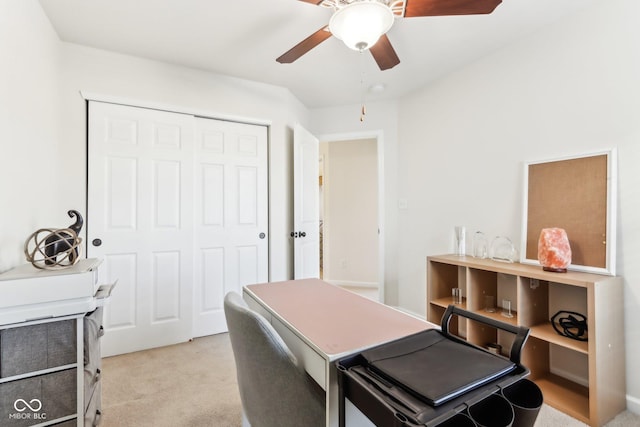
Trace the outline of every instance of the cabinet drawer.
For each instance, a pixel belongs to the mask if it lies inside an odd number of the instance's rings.
[[[75,319],[5,329],[0,332],[0,377],[4,378],[25,373],[76,363],[77,352]]]
[[[48,374],[9,382],[0,384],[0,420],[10,420],[12,427],[29,426],[67,416],[76,414],[77,382],[76,368]]]

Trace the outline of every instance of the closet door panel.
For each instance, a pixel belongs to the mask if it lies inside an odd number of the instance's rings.
[[[243,285],[268,281],[268,203],[267,128],[263,126],[196,118],[196,192],[199,196],[196,201],[195,238],[195,250],[202,255],[196,257],[196,294],[194,308],[194,335],[199,336],[227,331],[223,308],[223,297],[229,290],[240,293]]]

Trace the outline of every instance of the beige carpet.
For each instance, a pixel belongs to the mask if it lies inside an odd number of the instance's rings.
[[[102,379],[103,385],[103,427],[148,426],[158,427],[199,426],[233,427],[241,425],[241,403],[237,388],[234,360],[227,333],[194,340],[187,343],[113,357],[103,359]]]
[[[192,342],[103,359],[103,427],[149,426],[158,427],[197,427],[202,426],[225,427],[239,427],[241,423],[241,405],[236,382],[234,360],[227,333],[197,339]],[[584,427],[584,424],[544,404],[535,426],[540,427]],[[640,426],[640,416],[625,411],[609,423],[606,427],[625,427]]]

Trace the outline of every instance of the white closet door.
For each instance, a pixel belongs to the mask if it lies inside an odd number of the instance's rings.
[[[268,281],[268,206],[267,131],[265,126],[251,125],[196,117],[195,170],[195,259],[194,337],[227,331],[223,308],[224,295],[231,290],[240,293],[243,285]]]
[[[105,261],[100,269],[101,282],[119,281],[105,310],[105,335],[102,342],[102,355],[106,356],[185,341],[192,337],[193,265],[193,161],[194,117],[187,115],[91,101],[89,106],[88,165],[88,256],[101,258]]]

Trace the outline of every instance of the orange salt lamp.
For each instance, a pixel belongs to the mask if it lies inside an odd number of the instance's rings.
[[[571,258],[572,254],[567,234],[565,230],[561,228],[546,228],[541,230],[538,245],[538,259],[544,270],[554,272],[566,272],[568,267],[571,262]]]

